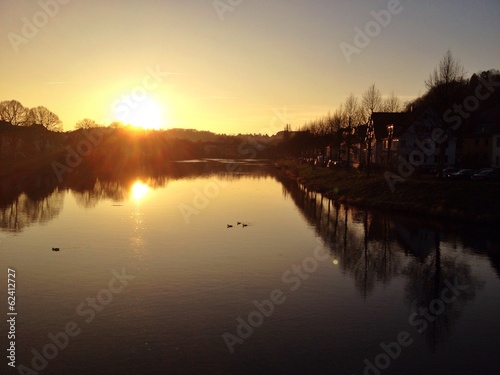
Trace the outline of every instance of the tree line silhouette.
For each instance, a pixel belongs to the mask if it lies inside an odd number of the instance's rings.
[[[476,118],[480,116],[481,111],[497,111],[500,100],[500,90],[493,89],[500,83],[500,70],[492,69],[472,74],[471,78],[466,78],[466,72],[463,66],[453,55],[451,51],[447,51],[438,65],[425,81],[427,92],[411,101],[404,102],[392,92],[385,98],[375,84],[370,85],[359,97],[352,93],[343,101],[333,113],[329,112],[325,115],[307,122],[293,131],[290,123],[285,126],[285,142],[281,145],[283,153],[293,156],[303,156],[310,157],[324,154],[325,148],[329,146],[339,154],[331,156],[339,161],[342,146],[344,149],[343,154],[350,156],[349,151],[354,143],[362,144],[371,152],[370,148],[374,135],[370,133],[369,125],[372,114],[376,112],[386,112],[390,113],[401,112],[408,113],[408,126],[429,111],[435,113],[438,120],[434,127],[443,129],[443,137],[444,141],[439,143],[439,163],[443,163],[446,148],[451,139],[461,136],[467,132],[469,124]],[[456,121],[449,121],[451,111],[458,110],[460,116],[460,105],[470,97],[477,98],[478,106],[468,113],[462,113],[463,126],[457,128]],[[486,85],[484,90],[491,90],[478,96],[478,88],[482,85]]]
[[[496,111],[500,100],[500,90],[494,90],[500,80],[500,72],[494,69],[473,74],[469,79],[465,79],[466,72],[458,60],[448,51],[426,81],[427,93],[405,104],[392,91],[386,98],[373,83],[358,97],[352,93],[332,112],[304,124],[293,131],[291,124],[286,124],[284,130],[274,135],[247,134],[229,135],[189,129],[173,129],[153,131],[135,130],[131,137],[132,128],[116,121],[105,126],[87,117],[77,122],[74,131],[63,132],[62,122],[56,114],[42,106],[31,108],[24,107],[18,100],[8,100],[0,102],[0,140],[2,144],[0,160],[13,161],[43,155],[48,157],[65,156],[68,146],[74,146],[85,139],[83,131],[89,130],[102,132],[104,144],[94,149],[90,158],[99,166],[104,161],[110,164],[123,162],[127,160],[136,164],[205,157],[220,158],[272,158],[288,156],[300,156],[313,157],[325,153],[325,148],[330,147],[332,158],[350,163],[351,150],[356,146],[367,150],[365,157],[370,160],[375,132],[369,127],[372,114],[378,112],[407,112],[409,121],[414,121],[431,109],[438,116],[436,126],[443,130],[445,141],[439,143],[440,164],[449,140],[460,136],[467,131],[467,126],[456,127],[454,122],[446,121],[446,114],[468,98],[477,96],[479,86],[490,83],[491,93],[477,105],[482,109],[471,113],[463,113],[463,121],[465,125],[479,116],[481,111]],[[361,159],[360,167],[365,163]]]

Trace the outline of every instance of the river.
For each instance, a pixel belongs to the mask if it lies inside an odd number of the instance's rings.
[[[70,183],[57,184],[53,176],[36,176],[3,189],[0,204],[0,254],[4,320],[7,313],[7,283],[8,267],[15,273],[15,339],[8,339],[8,323],[1,326],[1,348],[5,354],[14,341],[16,371],[7,365],[11,361],[4,355],[1,366],[9,373],[74,374],[281,374],[500,374],[500,253],[498,228],[412,217],[339,205],[279,174],[271,167],[256,161],[198,160],[173,164],[167,173],[115,177],[72,176]]]

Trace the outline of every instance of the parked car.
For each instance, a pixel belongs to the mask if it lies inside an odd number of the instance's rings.
[[[482,170],[478,173],[474,174],[471,178],[472,180],[481,181],[500,181],[500,170],[491,168],[489,169],[484,169]]]
[[[438,179],[439,178],[450,178],[453,173],[457,173],[459,170],[456,168],[446,168],[437,174]]]
[[[451,174],[451,178],[457,180],[469,180],[474,175],[474,171],[471,169],[461,169],[460,171]]]

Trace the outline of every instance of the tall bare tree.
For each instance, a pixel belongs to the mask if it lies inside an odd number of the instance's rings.
[[[362,107],[363,115],[366,121],[370,117],[373,112],[381,111],[383,102],[382,96],[379,90],[375,86],[373,83],[362,95],[361,103]]]
[[[348,124],[344,124],[344,127],[357,125],[363,121],[363,116],[362,109],[358,99],[352,92],[347,98],[343,104],[345,120],[346,119]]]
[[[41,124],[49,130],[54,131],[62,131],[62,123],[58,116],[46,108],[47,107],[39,106],[29,110],[28,118],[27,123],[30,125],[37,124]]]
[[[15,100],[4,101],[0,102],[0,119],[8,122],[14,125],[24,125],[26,122],[28,111],[28,109],[23,106],[19,101]]]
[[[383,101],[382,107],[383,111],[388,112],[400,112],[403,108],[403,104],[399,97],[398,97],[394,94],[393,90],[390,95],[386,98]]]
[[[465,83],[465,76],[466,72],[462,64],[455,58],[450,50],[448,50],[443,57],[437,66],[425,82],[427,88],[434,98],[435,102],[439,106],[438,110],[443,111],[450,107],[457,99],[458,94],[459,95],[461,86]]]

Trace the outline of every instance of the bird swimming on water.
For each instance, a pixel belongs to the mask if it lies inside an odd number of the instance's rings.
[[[61,249],[57,247],[52,247],[52,251],[58,251]]]
[[[227,228],[232,228],[233,226],[234,225],[227,224]]]

